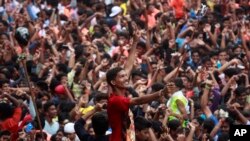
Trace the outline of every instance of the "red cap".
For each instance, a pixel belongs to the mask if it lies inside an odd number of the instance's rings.
[[[55,87],[55,93],[58,94],[65,94],[65,89],[63,85],[59,85]]]

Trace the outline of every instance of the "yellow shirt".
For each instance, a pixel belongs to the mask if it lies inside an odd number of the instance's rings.
[[[94,109],[94,107],[93,106],[89,106],[85,108],[80,108],[80,113],[81,111],[82,115],[84,115],[90,111]]]

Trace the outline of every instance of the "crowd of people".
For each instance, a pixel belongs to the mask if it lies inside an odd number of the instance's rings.
[[[250,66],[250,0],[244,0],[0,0],[0,141],[226,141],[230,140],[230,128],[234,125],[250,125],[250,86],[249,82]]]

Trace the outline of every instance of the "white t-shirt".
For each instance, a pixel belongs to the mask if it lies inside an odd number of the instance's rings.
[[[53,120],[52,124],[49,124],[47,120],[45,120],[45,123],[44,130],[51,135],[52,135],[56,134],[59,129],[59,123],[54,121]]]

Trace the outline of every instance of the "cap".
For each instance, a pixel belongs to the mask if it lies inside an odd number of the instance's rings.
[[[122,10],[119,6],[115,6],[113,7],[112,7],[111,12],[112,13],[108,16],[113,17],[119,14]]]
[[[58,94],[65,94],[65,89],[63,85],[59,85],[55,87],[55,93]]]
[[[64,132],[67,133],[75,133],[74,124],[75,123],[70,123],[72,122],[65,124],[64,128]]]
[[[16,29],[15,36],[15,37],[19,44],[22,45],[26,46],[28,43],[30,37],[29,32],[29,30],[25,27],[19,27]]]

